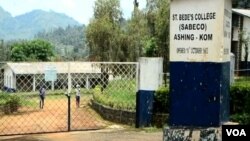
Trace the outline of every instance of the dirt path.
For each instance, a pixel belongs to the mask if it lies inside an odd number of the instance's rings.
[[[152,132],[148,133],[144,131],[128,130],[123,130],[115,129],[109,130],[111,129],[106,129],[104,130],[77,132],[57,133],[49,134],[20,136],[4,137],[0,137],[0,141],[14,141],[12,140],[19,141],[162,141],[163,139],[163,133],[162,131]]]
[[[67,98],[61,98],[59,99],[45,99],[45,105],[44,109],[39,109],[38,104],[38,99],[37,102],[37,107],[21,107],[18,112],[11,115],[0,115],[0,135],[22,134],[31,133],[40,133],[53,132],[68,131],[68,117]],[[81,108],[76,108],[73,98],[71,101],[71,130],[97,129],[102,128],[106,126],[107,122],[101,119],[97,113],[90,108],[88,104],[89,100],[83,99],[81,102]]]

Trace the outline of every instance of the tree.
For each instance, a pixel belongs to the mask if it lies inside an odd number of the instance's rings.
[[[137,61],[137,58],[143,56],[153,57],[154,56],[159,56],[164,57],[164,64],[167,64],[169,56],[169,16],[170,18],[169,0],[147,0],[147,6],[146,10],[142,10],[138,9],[139,3],[135,0],[134,3],[134,10],[131,18],[127,21],[122,20],[121,12],[119,5],[119,0],[97,0],[95,4],[94,11],[94,17],[87,28],[86,33],[87,45],[89,46],[90,52],[91,60],[100,61]],[[164,69],[165,71],[167,67],[165,65]]]
[[[164,72],[167,72],[169,67],[169,43],[170,21],[170,1],[168,0],[157,0],[157,6],[158,8],[156,13],[155,28],[155,37],[157,41],[158,50],[158,56],[162,56],[164,59]]]
[[[10,58],[10,44],[9,46],[10,42],[11,41],[5,42],[3,41],[5,40],[0,39],[0,55],[1,53],[0,58],[0,62],[3,61],[8,61]]]
[[[57,60],[84,60],[88,55],[88,49],[85,45],[85,35],[84,33],[85,29],[85,25],[81,25],[83,26],[69,26],[65,28],[66,29],[60,27],[52,31],[48,32],[42,32],[38,33],[35,37],[38,39],[42,39],[50,42],[55,47],[56,59]]]
[[[168,0],[147,0],[146,12],[147,16],[148,26],[150,33],[150,39],[151,40],[147,41],[146,52],[148,51],[147,55],[154,56],[159,56],[164,58],[164,71],[165,73],[168,69],[169,55],[169,40],[170,14],[170,1]]]
[[[160,0],[147,0],[146,9],[146,13],[147,21],[151,36],[154,36],[155,34],[155,29],[156,29],[155,27],[156,13],[158,9],[157,4],[159,1]]]
[[[120,48],[119,44],[117,45],[120,35],[121,31],[120,26],[120,21],[122,18],[122,13],[120,9],[120,1],[118,0],[98,0],[95,2],[94,11],[94,18],[90,21],[89,25],[86,30],[86,41],[89,47],[90,51],[90,57],[92,60],[99,61],[117,61],[120,60],[116,58]]]
[[[157,56],[158,49],[157,51],[158,47],[156,41],[156,40],[153,36],[151,39],[147,40],[144,50],[144,54],[147,56],[152,57]]]
[[[4,61],[5,60],[4,55],[4,51],[5,53],[4,48],[4,40],[2,39],[0,39],[0,53],[1,51],[0,61]]]
[[[135,2],[134,4],[135,4],[134,10],[132,13],[131,19],[127,22],[127,26],[125,32],[126,30],[126,35],[128,38],[129,45],[128,46],[129,54],[130,55],[126,56],[130,58],[130,61],[137,61],[137,58],[143,56],[144,56],[145,44],[146,46],[147,42],[150,38],[150,33],[148,29],[148,26],[146,16],[144,12],[138,8],[139,3]]]
[[[49,42],[42,40],[36,39],[38,40],[26,41],[18,42],[11,45],[11,60],[19,62],[20,61],[49,61],[54,55],[53,51],[53,47]]]

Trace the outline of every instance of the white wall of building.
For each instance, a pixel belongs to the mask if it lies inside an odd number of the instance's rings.
[[[249,54],[248,57],[248,61],[250,61],[250,18],[248,17],[244,17],[243,25],[244,39],[248,41],[248,50]],[[242,48],[242,53],[241,60],[244,61],[245,51],[245,46],[243,43]]]
[[[4,72],[4,86],[8,87],[9,88],[14,88],[15,90],[16,86],[15,77],[12,70],[8,67],[5,67]]]

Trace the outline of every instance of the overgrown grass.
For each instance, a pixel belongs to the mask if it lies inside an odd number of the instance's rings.
[[[135,111],[136,105],[136,85],[135,80],[113,80],[115,81],[111,81],[106,88],[102,91],[101,90],[101,86],[99,86],[95,87],[93,96],[95,101],[99,103],[110,107],[116,109],[120,109],[124,110]]]

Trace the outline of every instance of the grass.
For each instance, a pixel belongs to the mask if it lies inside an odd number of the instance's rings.
[[[20,98],[21,107],[22,106],[32,108],[37,107],[39,99],[38,91],[26,92],[22,92],[10,93],[2,92],[1,90],[0,95],[0,105],[4,105],[2,104],[6,103],[6,99],[11,96],[16,96]],[[56,100],[66,98],[65,95],[66,90],[57,90],[51,91],[53,90],[47,90],[46,93],[47,93],[46,98],[48,100]],[[91,96],[93,92],[93,90],[92,89],[88,89],[82,88],[81,91],[84,96]],[[72,89],[71,94],[71,96],[74,96],[74,89]]]
[[[134,111],[135,111],[136,105],[136,81],[133,79],[119,79],[121,80],[116,80],[110,81],[107,87],[102,91],[100,86],[95,87],[97,88],[91,89],[87,89],[81,88],[81,93],[86,96],[86,95],[91,96],[93,95],[95,101],[101,104],[108,106],[112,108],[125,110]],[[37,107],[37,102],[39,98],[38,93],[38,91],[32,92],[17,92],[13,95],[17,95],[21,98],[21,102],[23,106],[33,107]],[[65,94],[66,90],[57,90],[51,91],[53,90],[47,90],[46,92],[47,94],[46,99],[58,99],[65,98]],[[71,96],[75,96],[75,92],[73,88],[71,91]],[[1,97],[0,99],[0,104],[1,102]]]
[[[250,84],[250,76],[241,76],[236,78],[235,79],[235,83],[242,83],[249,82]]]
[[[133,80],[113,80],[115,81],[111,81],[106,88],[102,91],[100,86],[96,87],[94,91],[94,100],[97,102],[106,106],[108,106],[115,109],[120,109],[124,110],[135,111],[136,105],[136,88],[135,81]]]

